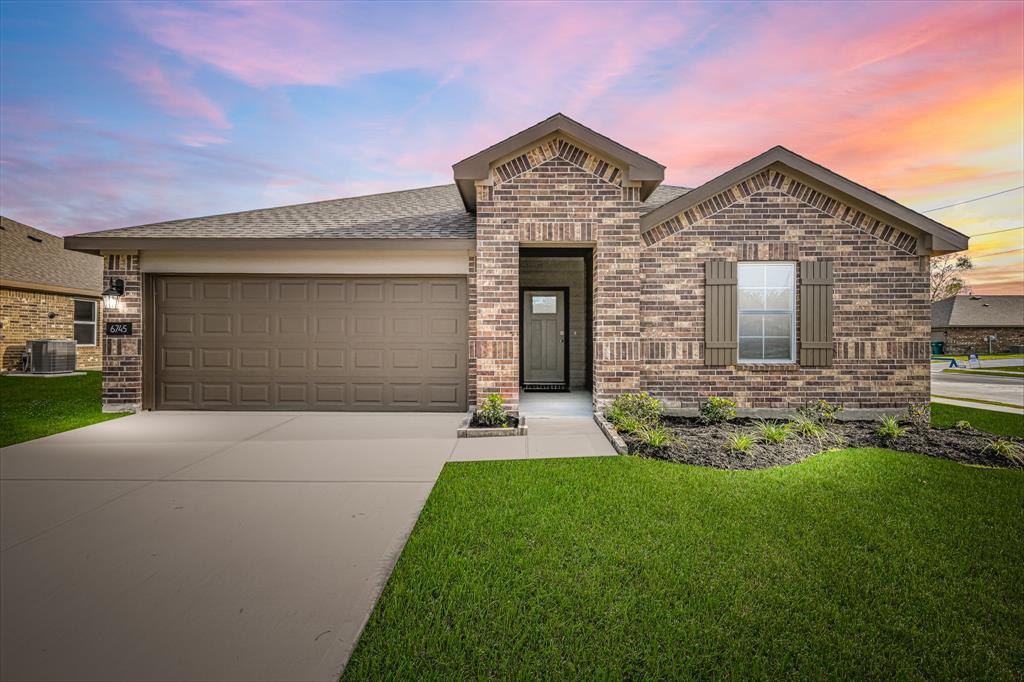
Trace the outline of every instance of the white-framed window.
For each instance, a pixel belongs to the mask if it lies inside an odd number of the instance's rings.
[[[738,360],[742,363],[790,363],[795,361],[795,264],[778,262],[740,262],[738,268],[737,304],[738,314]]]
[[[74,299],[74,336],[77,346],[95,346],[97,335],[97,302],[92,300]]]

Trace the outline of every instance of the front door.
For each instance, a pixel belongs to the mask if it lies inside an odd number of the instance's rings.
[[[523,356],[524,384],[566,384],[566,323],[565,292],[558,290],[525,290],[522,304],[523,326]]]

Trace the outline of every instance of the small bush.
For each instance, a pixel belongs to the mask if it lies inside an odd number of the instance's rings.
[[[733,433],[727,440],[723,447],[728,450],[740,453],[748,453],[755,444],[755,440],[753,436],[748,434]]]
[[[925,430],[930,428],[931,419],[930,406],[927,402],[922,404],[912,404],[907,407],[907,418],[913,428],[920,430]]]
[[[731,420],[736,417],[735,402],[728,399],[711,396],[699,406],[699,417],[702,422],[706,424],[716,424]]]
[[[827,433],[827,429],[817,421],[802,414],[797,414],[799,415],[786,425],[790,432],[804,438],[813,437],[820,439]]]
[[[504,406],[504,399],[498,394],[491,394],[486,397],[482,406],[476,412],[479,421],[482,426],[494,428],[505,427],[509,426],[509,415]]]
[[[626,415],[621,417],[614,423],[616,430],[621,433],[635,433],[646,427],[643,423],[631,416]]]
[[[830,425],[836,421],[838,414],[842,412],[845,408],[840,404],[834,404],[822,399],[817,400],[819,401],[807,403],[796,410],[798,415],[815,421],[823,425]]]
[[[954,428],[961,431],[968,431],[973,430],[973,428],[969,421],[965,420],[959,420],[954,424]]]
[[[998,439],[989,443],[986,449],[990,449],[998,455],[1019,464],[1024,464],[1024,445],[1005,439]]]
[[[655,448],[661,448],[667,446],[672,442],[672,438],[666,428],[660,425],[645,425],[636,430],[635,435],[639,437],[645,445]]]
[[[642,393],[625,393],[618,395],[606,409],[605,414],[606,418],[621,431],[620,423],[624,420],[632,420],[642,425],[654,426],[660,423],[662,415],[662,406],[660,401],[643,391]]]
[[[893,416],[886,416],[879,419],[880,424],[876,429],[876,434],[880,436],[885,440],[894,441],[906,434],[909,428],[900,424],[897,418]]]
[[[758,420],[755,424],[755,428],[760,441],[764,443],[770,443],[772,444],[784,442],[790,433],[785,425],[774,421]]]

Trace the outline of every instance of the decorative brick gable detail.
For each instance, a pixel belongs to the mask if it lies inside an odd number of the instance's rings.
[[[104,253],[104,283],[116,278],[124,280],[125,288],[124,295],[120,297],[117,310],[106,311],[106,318],[111,321],[133,323],[133,335],[129,337],[107,337],[103,343],[103,379],[102,398],[104,411],[140,410],[143,399],[143,278],[140,268],[140,259],[138,253]]]
[[[491,174],[491,181],[495,185],[507,182],[546,162],[556,158],[562,159],[577,167],[602,179],[611,184],[622,186],[623,171],[612,162],[585,150],[569,141],[559,138],[553,138],[494,168]]]
[[[916,254],[917,242],[916,238],[853,207],[808,186],[774,169],[766,169],[650,229],[643,234],[644,244],[650,246],[676,233],[711,217],[736,203],[768,188],[780,191],[813,207],[828,215],[886,242],[907,253]]]
[[[743,407],[791,408],[819,397],[851,407],[890,408],[928,401],[930,388],[929,353],[930,312],[927,258],[918,257],[770,184],[702,217],[645,248],[641,256],[643,341],[641,345],[642,387],[675,408],[693,409],[710,394],[734,399]],[[832,367],[801,367],[795,364],[705,367],[703,363],[704,309],[704,262],[710,259],[795,261],[802,260],[832,260],[835,268],[834,307],[834,363]]]

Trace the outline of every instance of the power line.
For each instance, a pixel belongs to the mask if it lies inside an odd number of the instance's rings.
[[[1015,252],[1024,251],[1024,247],[1019,248],[1011,249],[993,253],[978,255],[973,255],[969,256],[972,260],[976,260],[976,259],[1002,255]]]
[[[970,238],[976,237],[983,236],[1005,232],[1011,231],[1020,230],[1024,229],[1024,225],[1020,227],[1016,227],[1008,228],[986,232],[976,234],[968,235]]]
[[[1009,189],[1008,189],[991,194],[974,198],[961,201],[951,204],[930,209],[920,212],[923,213],[928,213],[964,204],[970,203],[993,197],[1019,190],[1024,189],[1024,185]]]

